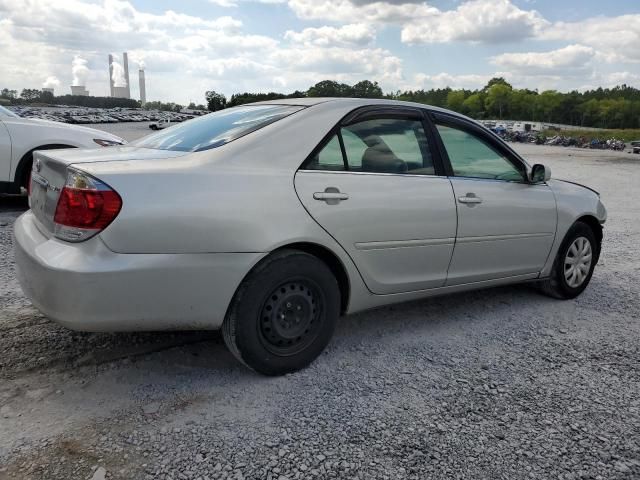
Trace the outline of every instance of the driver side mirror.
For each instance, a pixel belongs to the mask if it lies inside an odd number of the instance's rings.
[[[535,164],[532,168],[529,175],[529,181],[532,183],[539,183],[548,181],[551,177],[551,172],[550,168],[545,166],[541,164]]]

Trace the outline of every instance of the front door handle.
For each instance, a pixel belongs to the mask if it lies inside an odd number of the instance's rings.
[[[328,204],[331,205],[337,204],[342,201],[349,199],[349,194],[340,192],[338,188],[334,187],[327,187],[324,192],[315,192],[312,197],[317,200],[324,201]]]
[[[470,205],[468,206],[473,206],[474,204],[478,204],[482,203],[482,198],[478,197],[473,193],[468,193],[464,196],[458,197],[458,199],[459,203],[468,204]]]

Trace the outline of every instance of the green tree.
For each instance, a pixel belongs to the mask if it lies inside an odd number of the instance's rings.
[[[463,105],[464,111],[469,115],[476,118],[480,117],[483,113],[485,109],[484,106],[484,102],[482,94],[478,93],[474,93],[464,100]]]
[[[307,96],[312,97],[348,97],[353,95],[352,87],[346,84],[330,80],[323,80],[308,89]]]
[[[505,80],[504,77],[492,77],[487,84],[483,89],[484,92],[488,92],[490,88],[494,86],[495,85],[502,85],[506,86],[511,90],[513,89],[512,85]]]
[[[20,98],[24,100],[25,102],[29,103],[40,100],[41,91],[37,89],[23,89],[20,95]]]
[[[558,109],[562,101],[562,94],[561,94],[554,90],[547,90],[538,95],[537,99],[537,103],[538,107],[543,115],[543,119],[548,122],[552,122],[554,114]]]
[[[512,94],[512,89],[510,85],[502,83],[495,83],[488,89],[485,104],[487,108],[490,112],[498,114],[498,118],[502,119],[503,115],[506,111]]]
[[[43,103],[50,103],[48,104],[54,103],[54,94],[48,91],[41,91],[39,100]]]
[[[3,98],[9,99],[11,101],[15,100],[17,97],[17,92],[16,90],[12,90],[5,88],[3,88],[0,92],[0,97]]]
[[[453,90],[448,93],[447,98],[447,108],[448,108],[454,111],[460,112],[464,112],[465,92],[462,90]]]
[[[224,95],[211,90],[212,91],[206,91],[205,96],[207,102],[207,106],[209,111],[216,111],[224,109],[226,106],[227,100]]]
[[[377,82],[372,82],[368,80],[364,80],[354,84],[351,88],[352,96],[360,98],[383,98],[383,92]]]

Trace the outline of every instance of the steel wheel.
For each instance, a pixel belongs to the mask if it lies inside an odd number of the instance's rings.
[[[285,282],[270,293],[262,308],[260,315],[260,336],[265,348],[272,353],[279,356],[285,356],[294,355],[305,349],[317,336],[321,326],[321,317],[324,301],[321,291],[313,282],[305,279]]]
[[[593,255],[591,243],[587,238],[580,236],[573,241],[566,254],[564,262],[564,276],[568,285],[573,288],[577,288],[583,284],[590,271]]]

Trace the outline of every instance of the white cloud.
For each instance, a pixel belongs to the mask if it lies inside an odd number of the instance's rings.
[[[535,10],[523,10],[514,5],[510,0],[473,0],[463,3],[453,10],[441,10],[423,2],[413,1],[324,0],[289,0],[288,5],[302,19],[320,19],[341,22],[359,22],[389,24],[398,24],[402,26],[402,41],[406,43],[441,43],[453,41],[489,42],[511,41],[534,36],[549,23]]]
[[[319,46],[323,47],[341,45],[341,46],[360,45],[360,46],[369,44],[375,40],[375,32],[371,26],[363,24],[349,24],[338,28],[329,26],[325,26],[317,28],[307,28],[299,32],[288,30],[285,34],[284,38],[294,43],[299,43],[308,46]]]
[[[640,14],[613,17],[596,17],[573,23],[558,22],[541,33],[540,38],[552,40],[566,40],[580,43],[591,46],[598,50],[601,59],[610,63],[617,62],[640,62]]]
[[[43,83],[42,87],[45,88],[55,88],[60,86],[60,80],[55,76],[48,76]]]
[[[285,40],[245,32],[240,21],[233,17],[201,18],[170,11],[155,14],[140,10],[125,0],[104,0],[89,4],[78,0],[57,1],[53,0],[0,0],[0,49],[4,54],[0,87],[19,88],[39,86],[44,76],[57,76],[64,87],[73,83],[70,61],[78,54],[82,60],[82,79],[76,78],[77,82],[84,83],[93,95],[109,95],[107,56],[109,52],[128,51],[131,62],[146,65],[147,98],[182,102],[201,101],[205,90],[214,89],[227,94],[241,91],[290,90],[307,88],[321,79],[330,78],[351,83],[366,78],[377,80],[387,88],[392,89],[402,77],[402,61],[387,50],[371,47],[376,34],[370,25],[355,24],[338,27],[319,27],[288,33]],[[137,94],[136,69],[131,69],[132,96]],[[66,87],[58,90],[58,94],[69,92]]]
[[[444,43],[454,41],[483,42],[490,43],[512,41],[532,37],[549,23],[537,12],[532,10],[528,11],[520,9],[508,0],[473,0],[462,4],[454,10],[435,12],[425,17],[409,23],[402,30],[402,41],[410,44],[421,43]]]
[[[507,53],[496,56],[491,59],[491,63],[506,69],[516,74],[539,75],[570,75],[583,74],[588,71],[592,70],[592,61],[597,53],[593,48],[577,44],[568,46],[556,50],[545,52]]]
[[[251,2],[267,4],[274,4],[285,3],[287,0],[209,0],[209,2],[218,6],[223,7],[229,8],[234,7],[238,7],[240,3],[244,2],[245,3]]]
[[[405,3],[384,1],[372,2],[345,0],[289,0],[287,5],[302,19],[317,19],[348,23],[366,22],[371,23],[404,23],[413,19],[422,18],[440,11],[421,2],[409,2]]]
[[[331,48],[301,48],[281,49],[272,53],[271,60],[278,65],[288,65],[292,71],[313,72],[322,75],[350,74],[356,76],[369,76],[366,78],[373,78],[382,82],[386,80],[399,80],[402,76],[402,63],[400,59],[392,55],[388,51],[381,49],[372,49],[354,50],[335,47]]]
[[[421,73],[415,75],[412,80],[405,88],[413,90],[418,89],[444,88],[449,87],[456,89],[456,88],[475,89],[484,87],[490,79],[496,76],[505,76],[500,74],[483,75],[475,74],[464,74],[456,75],[443,72],[433,75]]]

